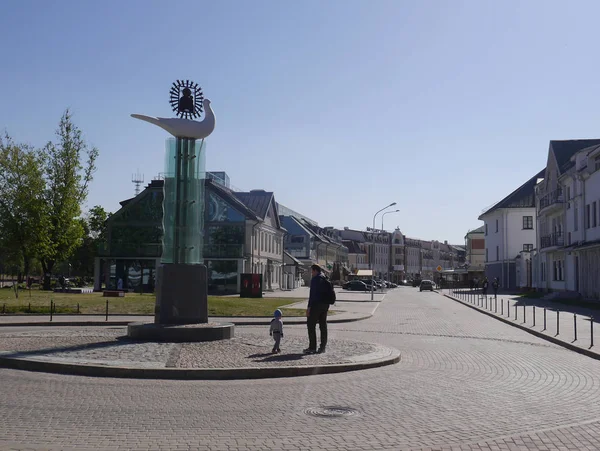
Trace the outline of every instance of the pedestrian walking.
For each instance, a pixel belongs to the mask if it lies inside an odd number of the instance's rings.
[[[499,283],[498,278],[494,278],[493,282],[492,283],[492,287],[494,292],[494,296],[497,297],[498,287],[499,289]]]
[[[324,353],[326,349],[328,336],[327,333],[327,317],[329,306],[335,302],[335,293],[332,284],[323,273],[320,266],[313,264],[311,267],[312,275],[308,305],[306,313],[309,342],[309,347],[303,351],[307,354]],[[316,324],[319,323],[320,333],[320,346],[317,351]]]
[[[489,285],[487,277],[486,277],[483,282],[482,286],[482,290],[483,296],[487,296],[488,287]]]
[[[270,336],[272,336],[275,342],[271,353],[280,353],[280,342],[284,335],[283,332],[283,327],[282,314],[281,310],[277,309],[274,313],[274,317],[271,321],[270,326]]]

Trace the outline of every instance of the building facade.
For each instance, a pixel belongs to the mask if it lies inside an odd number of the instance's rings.
[[[484,223],[485,257],[485,275],[490,280],[498,278],[501,287],[509,290],[518,288],[517,284],[516,269],[517,258],[522,250],[532,250],[536,242],[536,226],[535,187],[539,178],[543,177],[544,171],[541,171],[512,193],[482,213],[479,217]]]
[[[257,272],[263,274],[263,288],[269,291],[280,288],[283,271],[283,238],[285,231],[281,226],[273,194],[261,190],[249,192],[234,192],[225,185],[225,179],[206,178],[204,186],[204,236],[202,253],[203,261],[207,268],[209,293],[219,294],[238,293],[240,286],[240,274],[247,272]],[[121,208],[107,221],[107,245],[100,249],[95,271],[95,289],[116,288],[118,279],[122,279],[126,289],[133,290],[153,291],[155,284],[155,270],[160,263],[162,252],[163,180],[155,180],[134,198],[121,202]]]
[[[535,259],[536,279],[536,286],[539,290],[556,292],[560,296],[571,295],[600,300],[600,218],[600,140],[575,140],[573,141],[551,141],[548,156],[548,161],[544,179],[537,186],[538,221],[540,229],[537,254]]]

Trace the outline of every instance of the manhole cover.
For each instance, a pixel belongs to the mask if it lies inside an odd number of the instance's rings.
[[[324,407],[319,407],[309,408],[304,411],[309,415],[320,417],[345,417],[356,416],[359,414],[358,410],[346,407],[334,406],[328,406]]]

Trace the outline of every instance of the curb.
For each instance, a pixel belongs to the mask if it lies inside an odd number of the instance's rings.
[[[313,366],[296,366],[272,368],[259,368],[251,367],[204,369],[152,368],[112,367],[84,364],[67,364],[52,362],[4,357],[0,357],[0,367],[5,368],[38,372],[95,377],[151,379],[192,380],[229,380],[294,377],[337,373],[370,369],[395,364],[401,360],[400,352],[390,348],[390,355],[369,361],[364,361],[340,364]],[[363,359],[370,354],[363,356],[356,356]]]
[[[8,323],[0,323],[0,327],[30,327],[65,326],[69,327],[74,326],[125,326],[136,321],[134,316],[131,321],[87,321],[52,322],[48,321],[44,322],[30,322]],[[239,320],[235,317],[223,317],[213,316],[212,318],[220,320],[227,320],[237,326],[262,326],[269,325],[271,318],[266,319],[263,321],[251,321]],[[360,321],[371,318],[372,315],[350,318],[328,319],[328,324],[339,323],[346,323]],[[301,320],[294,320],[284,321],[288,325],[306,325],[306,319]]]
[[[446,294],[443,294],[443,296],[479,312],[496,319],[504,323],[520,329],[542,339],[570,350],[581,354],[596,360],[600,360],[600,354],[591,351],[560,340],[556,338],[522,325],[515,323],[509,319],[503,318],[485,310],[482,310],[477,307]]]

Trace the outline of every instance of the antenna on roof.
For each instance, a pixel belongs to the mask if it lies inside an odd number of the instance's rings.
[[[135,186],[135,195],[137,196],[140,192],[140,188],[141,186],[144,182],[144,175],[139,173],[139,168],[137,174],[132,174],[132,182]]]

